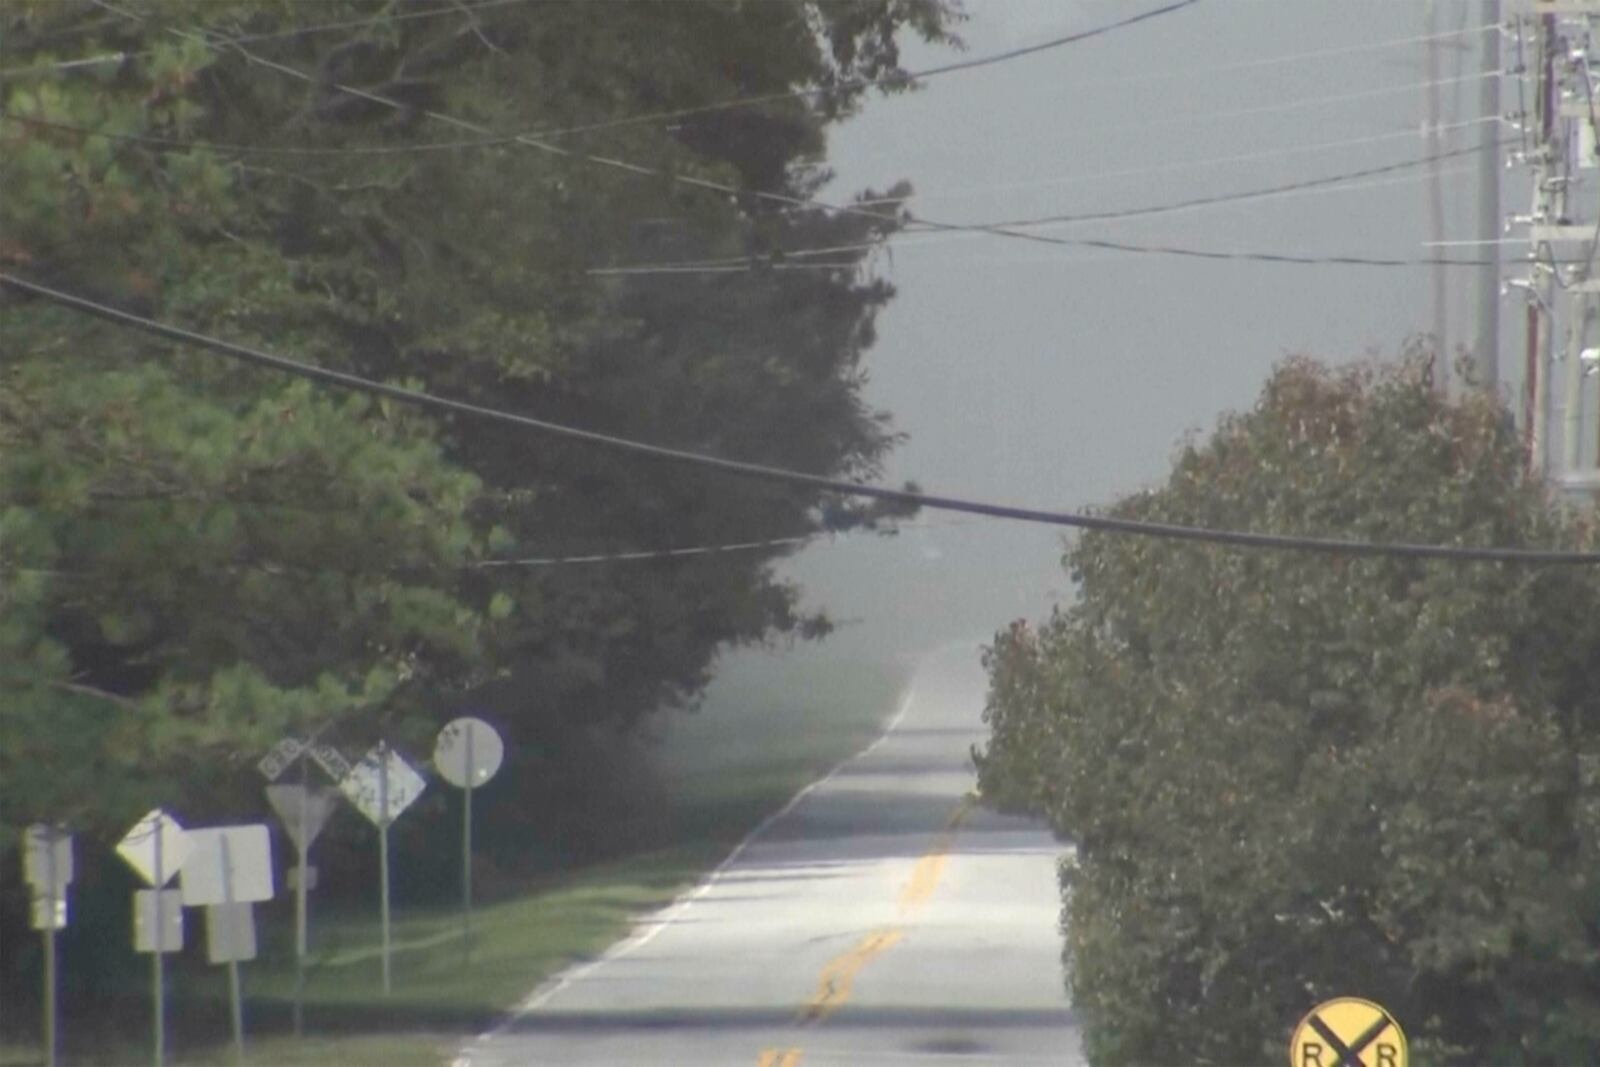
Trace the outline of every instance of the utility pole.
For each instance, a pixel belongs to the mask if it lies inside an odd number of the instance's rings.
[[[1426,75],[1425,98],[1426,116],[1424,126],[1426,154],[1430,159],[1427,192],[1430,239],[1436,248],[1444,243],[1445,231],[1443,183],[1439,158],[1442,153],[1438,7],[1435,0],[1427,0],[1425,5],[1426,21]],[[1448,314],[1445,267],[1436,263],[1431,270],[1433,341],[1436,364],[1435,380],[1441,390],[1447,390],[1453,371],[1447,328]]]
[[[1499,382],[1500,300],[1500,261],[1498,241],[1501,235],[1500,183],[1501,179],[1500,125],[1501,99],[1500,80],[1495,75],[1503,63],[1503,42],[1500,30],[1501,0],[1483,0],[1481,26],[1497,27],[1481,35],[1479,101],[1482,120],[1478,181],[1478,236],[1485,261],[1478,293],[1474,364],[1478,387],[1496,391]]]
[[[1507,283],[1526,292],[1528,298],[1521,417],[1531,468],[1559,489],[1581,498],[1600,494],[1600,401],[1593,372],[1600,366],[1600,349],[1590,345],[1600,287],[1594,268],[1600,244],[1600,202],[1596,202],[1596,135],[1600,128],[1600,90],[1590,69],[1590,54],[1600,22],[1600,0],[1508,0],[1517,7],[1510,27],[1519,41],[1533,44],[1534,62],[1517,72],[1519,77],[1533,76],[1534,123],[1522,127],[1535,138],[1524,155],[1533,172],[1531,214],[1511,221],[1529,226],[1531,276]]]

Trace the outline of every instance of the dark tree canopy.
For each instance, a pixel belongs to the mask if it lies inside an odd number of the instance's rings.
[[[895,75],[901,33],[943,41],[953,14],[942,0],[450,5],[169,0],[103,5],[32,0],[1,7],[0,266],[125,309],[331,367],[590,428],[826,474],[873,477],[896,434],[860,397],[873,320],[893,291],[866,268],[873,248],[900,225],[907,186],[874,193],[876,218],[805,206],[823,179],[827,124],[860,104],[864,80]],[[778,550],[621,566],[481,568],[482,561],[750,541],[882,521],[882,513],[354,397],[219,361],[7,292],[0,310],[0,835],[35,817],[118,827],[147,803],[213,805],[276,737],[330,723],[352,748],[382,733],[419,744],[467,699],[493,710],[525,751],[559,751],[565,737],[624,728],[656,708],[693,699],[721,647],[828,629],[770,569]],[[483,140],[425,116],[431,107],[508,134],[601,125],[551,142],[648,166],[645,176],[506,141],[424,150],[428,144]],[[732,256],[728,274],[597,275],[599,267]],[[616,119],[799,91],[754,105],[616,126]],[[837,244],[851,248],[789,271],[772,251]],[[678,174],[799,200],[721,195],[671,181]],[[340,90],[350,85],[403,104],[398,110]]]

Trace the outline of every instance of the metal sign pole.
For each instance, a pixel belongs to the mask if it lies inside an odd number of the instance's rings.
[[[388,775],[388,750],[385,741],[380,741],[378,745],[379,812],[380,858],[380,901],[382,936],[382,979],[383,991],[386,996],[391,993],[390,875],[388,842],[389,816]]]
[[[296,889],[295,915],[296,920],[295,973],[295,989],[293,1005],[293,1032],[296,1037],[303,1037],[303,1008],[307,943],[307,865],[309,836],[307,830],[308,811],[310,803],[307,760],[303,754],[299,759],[302,794],[299,817],[299,837],[297,842],[298,864],[298,881]]]
[[[235,899],[232,861],[228,837],[224,833],[219,842],[221,852],[225,921],[217,924],[226,930],[230,1004],[230,1012],[235,1048],[236,1063],[243,1065],[245,1061],[245,1052],[241,992],[238,957],[240,945],[235,944],[238,936],[237,922],[234,912]]]
[[[473,949],[472,934],[473,887],[472,880],[473,806],[476,787],[488,781],[498,771],[504,756],[504,745],[497,731],[483,720],[468,716],[455,719],[443,727],[437,737],[434,754],[434,764],[441,778],[464,791],[463,807],[461,907],[462,923],[462,961],[464,966],[470,965]]]
[[[162,892],[165,885],[165,872],[163,864],[163,820],[158,818],[153,821],[153,871],[155,888],[154,907],[154,921],[152,963],[153,997],[153,1061],[156,1067],[164,1067],[165,1056],[164,989],[164,955],[163,950],[165,923],[165,902]]]
[[[44,970],[44,1039],[47,1067],[56,1067],[57,1062],[56,1001],[56,958],[55,931],[52,914],[52,922],[46,925],[44,932],[45,949]],[[53,911],[54,905],[53,898],[50,902]]]
[[[463,949],[464,961],[470,962],[472,950],[471,938],[472,884],[472,811],[474,770],[473,747],[473,729],[470,721],[465,728],[465,743],[466,783],[464,789],[463,840]]]
[[[44,974],[44,1039],[47,1067],[56,1067],[57,1061],[56,947],[55,932],[55,921],[57,909],[58,875],[54,831],[46,839],[47,847],[45,853],[49,895],[46,899],[47,909],[43,932],[45,945]]]

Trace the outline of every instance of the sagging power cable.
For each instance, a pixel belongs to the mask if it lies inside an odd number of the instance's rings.
[[[243,362],[345,389],[386,398],[421,408],[492,421],[630,454],[732,474],[761,481],[917,507],[1104,532],[1245,548],[1272,549],[1349,556],[1378,556],[1534,564],[1600,564],[1600,552],[1354,540],[1208,528],[1111,516],[1038,509],[873,485],[649,443],[505,411],[374,380],[304,362],[157,321],[1,272],[0,285],[81,313]]]

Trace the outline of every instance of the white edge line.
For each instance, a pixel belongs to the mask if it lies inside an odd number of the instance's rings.
[[[898,727],[910,709],[916,683],[908,682],[897,711],[877,737],[857,752],[844,758],[824,775],[801,788],[781,808],[767,816],[739,841],[723,860],[697,885],[651,916],[640,921],[631,934],[613,945],[597,958],[565,969],[540,985],[494,1028],[478,1036],[451,1061],[450,1067],[470,1067],[479,1046],[495,1039],[513,1026],[524,1016],[536,1010],[563,991],[605,965],[624,958],[648,944],[685,911],[710,891],[750,845],[774,824],[794,810],[810,793],[829,782],[851,764],[865,757],[881,746]]]

